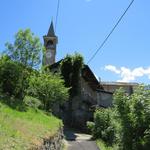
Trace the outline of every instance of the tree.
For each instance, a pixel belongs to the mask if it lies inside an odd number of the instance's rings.
[[[63,81],[59,75],[50,74],[52,73],[48,72],[45,72],[47,73],[37,73],[30,76],[29,83],[29,87],[27,91],[27,93],[28,95],[38,99],[41,100],[41,101],[43,105],[43,109],[47,111],[53,107],[53,104],[57,103],[61,104],[66,100],[68,99],[68,87],[67,89],[64,85],[64,79]]]
[[[121,138],[120,145],[121,145],[120,149],[125,150],[148,150],[150,145],[150,90],[146,88],[144,87],[146,86],[139,86],[134,92],[132,95],[126,95],[123,89],[119,89],[114,95],[115,107],[117,111],[119,120],[120,120],[121,125],[120,140]]]
[[[12,60],[17,61],[25,65],[26,66],[36,67],[40,64],[40,60],[41,54],[43,48],[38,37],[35,37],[33,33],[31,33],[30,29],[25,29],[27,30],[19,30],[15,36],[15,40],[13,44],[9,43],[6,43],[6,52],[7,54]]]
[[[2,92],[10,96],[13,96],[17,98],[23,98],[25,91],[25,84],[23,84],[23,82],[26,83],[26,79],[28,75],[28,70],[23,68],[25,67],[21,64],[17,62],[12,61],[8,56],[4,56],[0,58],[0,87]]]
[[[132,142],[133,144],[132,138],[133,140],[133,130],[132,121],[130,113],[130,102],[129,97],[131,96],[127,96],[125,93],[125,91],[121,88],[115,92],[114,97],[114,101],[115,107],[117,111],[118,119],[119,117],[118,122],[120,122],[121,127],[120,136],[119,134],[120,138],[120,142],[121,144],[120,149],[125,150],[133,150],[133,146]],[[116,121],[117,123],[117,118]]]
[[[94,114],[94,122],[87,122],[87,126],[91,131],[93,138],[99,139],[99,138],[106,142],[106,144],[111,145],[112,145],[115,140],[115,127],[112,120],[113,119],[113,115],[114,115],[113,109],[109,109],[99,108],[101,109],[97,109]]]

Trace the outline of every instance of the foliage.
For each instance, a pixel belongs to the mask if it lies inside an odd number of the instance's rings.
[[[93,133],[95,125],[95,123],[93,122],[87,121],[87,128],[89,131],[89,132]]]
[[[23,101],[26,106],[36,109],[43,106],[42,105],[42,104],[40,100],[36,98],[29,96],[25,96]]]
[[[79,78],[81,74],[81,70],[83,66],[83,58],[80,54],[76,53],[75,54],[73,57],[72,68],[72,80],[71,84],[72,88],[72,96],[76,95],[78,93],[79,83]]]
[[[35,111],[34,109],[30,108],[26,111],[22,112],[18,111],[7,106],[0,102],[0,149],[7,150],[5,149],[12,150],[22,150],[33,149],[37,149],[36,145],[37,146],[43,142],[42,139],[49,137],[52,137],[57,131],[62,123],[62,122],[53,116],[47,116],[44,112],[39,110]],[[0,101],[4,101],[1,98]]]
[[[126,95],[124,91],[121,89],[120,89],[115,93],[114,97],[115,103],[115,107],[117,111],[118,115],[118,120],[119,118],[121,126],[120,139],[120,149],[127,150],[147,150],[149,145],[150,145],[150,139],[149,141],[150,134],[149,129],[150,131],[150,90],[145,88],[144,86],[139,86],[134,92],[132,95]]]
[[[28,71],[26,69],[25,70],[23,65],[17,62],[15,62],[9,59],[9,58],[5,56],[0,59],[0,84],[1,92],[2,92],[9,95],[9,96],[13,96],[17,98],[22,98],[24,96],[24,92],[26,84],[26,79],[28,75]]]
[[[117,145],[109,146],[102,140],[100,139],[99,138],[96,142],[98,147],[99,147],[100,150],[118,150],[118,146]]]
[[[122,147],[125,149],[128,148],[126,149],[130,149],[132,150],[132,144],[133,130],[131,120],[132,122],[131,117],[129,113],[130,113],[129,109],[130,110],[129,98],[126,94],[125,96],[125,91],[123,89],[119,89],[115,94],[114,96],[116,111],[117,109],[119,120],[120,118],[121,126],[121,130],[120,134],[121,138],[120,136],[121,141],[120,142],[122,143]]]
[[[65,86],[67,87],[71,87],[71,81],[72,67],[72,57],[69,55],[68,55],[62,60],[61,65],[61,73],[65,81]]]
[[[71,87],[70,90],[70,97],[75,97],[73,96],[77,95],[78,91],[79,79],[81,72],[81,70],[83,66],[83,58],[80,54],[76,53],[74,54],[76,55],[67,55],[66,58],[63,59],[61,63],[61,73],[65,81],[66,88],[67,87]]]
[[[102,140],[107,144],[115,144],[115,146],[117,142],[117,148],[115,149],[126,150],[148,150],[150,146],[150,91],[149,87],[145,87],[143,84],[135,89],[132,95],[127,95],[123,89],[121,88],[115,92],[114,97],[114,106],[112,110],[108,109],[101,109],[96,111],[94,117],[94,121],[95,125],[90,124],[90,126],[89,126],[92,130],[93,136]]]
[[[24,103],[22,99],[14,97],[15,96],[10,96],[4,93],[0,93],[0,102],[7,105],[13,109],[17,110],[18,111],[22,112],[27,110],[27,108]]]
[[[25,65],[25,66],[36,67],[39,65],[40,61],[40,56],[43,48],[38,37],[35,37],[33,33],[31,33],[30,29],[25,29],[27,30],[19,30],[15,36],[15,40],[13,44],[9,43],[6,43],[6,52],[7,54],[12,60],[17,61]]]
[[[88,127],[91,128],[92,133],[93,137],[97,139],[100,138],[106,142],[107,144],[112,145],[113,141],[114,143],[115,137],[115,128],[111,120],[112,112],[111,114],[112,110],[110,109],[98,109],[94,114],[94,125],[90,123],[90,125],[88,122]]]
[[[50,73],[51,72],[46,72],[48,73],[44,73],[32,74],[29,79],[29,88],[27,89],[27,93],[28,95],[38,99],[42,101],[43,107],[43,109],[47,110],[47,111],[52,108],[53,104],[58,102],[60,104],[64,102],[64,101],[68,99],[68,87],[67,89],[64,85],[64,82],[59,75],[55,75]]]
[[[80,54],[76,53],[73,55],[68,55],[62,60],[60,68],[61,74],[63,78],[65,81],[65,86],[69,88],[70,88],[69,91],[69,98],[67,112],[68,110],[68,116],[69,120],[68,121],[68,125],[72,126],[73,125],[72,108],[72,103],[73,97],[79,94],[79,84],[81,72],[83,65],[83,58]]]

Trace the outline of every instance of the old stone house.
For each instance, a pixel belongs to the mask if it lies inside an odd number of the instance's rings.
[[[84,65],[83,69],[82,69],[79,81],[79,83],[78,87],[79,87],[78,91],[78,95],[75,96],[72,100],[72,106],[71,110],[72,110],[71,115],[72,119],[70,119],[70,115],[69,115],[67,110],[71,108],[66,108],[68,107],[68,103],[65,104],[65,106],[58,108],[56,104],[55,111],[55,113],[60,115],[64,120],[65,121],[71,121],[71,124],[75,126],[80,128],[85,126],[87,120],[92,120],[93,118],[93,109],[98,103],[100,96],[99,91],[100,91],[102,87],[100,86],[99,82],[96,78],[91,70],[88,65]],[[44,45],[46,49],[45,55],[44,53],[43,56],[43,65],[48,65],[51,70],[51,71],[55,73],[59,71],[60,63],[62,61],[55,62],[56,52],[56,48],[58,40],[57,36],[55,34],[53,26],[53,23],[51,23],[49,30],[46,36],[42,37],[44,38]]]
[[[127,95],[131,95],[134,91],[134,90],[138,85],[138,83],[134,83],[122,82],[100,82],[100,84],[103,88],[103,91],[100,92],[100,96],[101,96],[98,102],[98,105],[102,106],[107,108],[108,107],[112,106],[113,100],[113,95],[116,90],[120,88],[123,88],[125,92]]]
[[[112,89],[117,89],[109,86],[109,87],[105,84],[104,83],[100,84],[100,83],[97,79],[92,71],[88,65],[84,65],[82,69],[79,81],[78,89],[78,93],[72,100],[72,104],[71,109],[68,103],[68,102],[64,105],[59,107],[56,103],[54,114],[55,113],[60,116],[64,121],[68,123],[69,122],[72,126],[84,129],[85,126],[87,121],[92,121],[93,117],[93,113],[96,107],[102,107],[106,108],[112,106],[112,97],[114,90]],[[53,23],[52,21],[48,32],[43,38],[44,38],[44,45],[46,49],[45,53],[43,55],[43,65],[47,65],[51,70],[54,73],[58,72],[60,66],[61,60],[57,62],[55,62],[56,53],[56,49],[58,41],[58,37],[56,36],[54,30]],[[132,85],[128,87],[132,88]],[[71,112],[67,111],[71,110]],[[119,86],[120,85],[116,86],[119,87]]]

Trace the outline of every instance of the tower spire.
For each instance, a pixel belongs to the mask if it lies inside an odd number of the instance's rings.
[[[51,21],[50,28],[49,28],[47,36],[49,36],[52,37],[50,36],[55,37],[54,27],[53,22],[54,21]]]
[[[51,65],[55,63],[56,50],[56,46],[58,41],[57,35],[56,37],[54,30],[53,22],[52,20],[47,34],[48,35],[43,36],[44,40],[44,45],[46,49],[46,50],[43,55],[43,65]]]

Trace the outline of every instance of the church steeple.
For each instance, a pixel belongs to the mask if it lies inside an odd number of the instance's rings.
[[[53,20],[50,25],[50,27],[48,31],[47,35],[43,36],[44,40],[44,45],[46,49],[46,50],[43,55],[43,65],[51,65],[55,63],[56,49],[56,47],[58,40],[57,36],[56,36],[54,31]]]
[[[55,36],[54,28],[53,23],[53,22],[52,20],[48,31],[47,37],[48,36]]]

